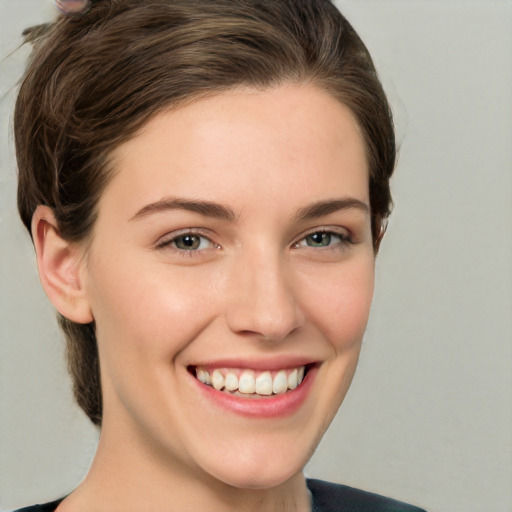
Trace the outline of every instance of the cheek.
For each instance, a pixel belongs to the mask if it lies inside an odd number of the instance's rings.
[[[314,285],[303,286],[304,291],[302,299],[306,306],[311,323],[315,324],[322,332],[336,351],[343,351],[354,348],[357,352],[367,324],[374,288],[374,261],[372,256],[355,262],[349,266],[329,269],[322,275],[317,275],[314,281]]]
[[[214,314],[214,306],[211,289],[198,272],[187,275],[187,270],[180,270],[160,263],[153,265],[138,265],[136,261],[127,262],[118,260],[115,265],[98,264],[91,268],[88,292],[96,324],[98,343],[103,344],[108,340],[108,346],[122,348],[123,358],[157,356],[172,359],[181,350],[204,328]]]

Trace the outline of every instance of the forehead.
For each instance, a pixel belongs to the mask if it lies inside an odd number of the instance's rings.
[[[323,198],[327,195],[351,194],[365,201],[368,197],[368,173],[364,144],[353,116],[349,109],[329,94],[315,87],[292,84],[266,90],[245,89],[227,92],[204,98],[184,107],[162,113],[150,120],[137,135],[114,151],[112,161],[116,175],[103,195],[109,196],[109,188],[133,198],[133,209],[142,203],[158,200],[159,196],[172,195],[199,196],[204,199],[236,201],[242,197],[270,196],[282,203],[286,199],[300,201]]]

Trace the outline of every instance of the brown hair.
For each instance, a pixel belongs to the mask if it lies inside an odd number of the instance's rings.
[[[21,217],[28,230],[35,207],[41,203],[53,209],[61,236],[71,242],[84,242],[90,237],[97,213],[97,201],[113,173],[107,163],[112,150],[130,138],[155,114],[167,108],[241,85],[266,88],[288,81],[314,84],[330,93],[351,109],[360,128],[366,145],[370,178],[370,199],[374,245],[377,252],[383,226],[391,208],[389,180],[395,166],[395,139],[390,109],[367,49],[351,26],[329,0],[114,0],[95,1],[90,11],[80,16],[60,16],[54,24],[29,34],[34,43],[34,50],[18,95],[14,119],[16,150],[19,172],[18,205]],[[80,325],[60,316],[59,323],[67,338],[68,363],[78,403],[95,424],[101,425],[102,410],[101,387],[94,324]]]

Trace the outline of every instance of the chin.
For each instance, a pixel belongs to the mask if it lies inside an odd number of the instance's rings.
[[[224,456],[220,458],[213,456],[203,459],[202,469],[215,479],[229,486],[240,489],[271,489],[279,486],[298,476],[302,477],[302,471],[316,447],[316,443],[312,443],[302,439],[287,443],[281,439],[280,441],[255,443],[254,441],[239,441],[230,452],[224,451]],[[308,448],[311,443],[315,445]]]
[[[276,488],[298,475],[302,475],[302,464],[294,465],[288,461],[284,461],[275,464],[271,463],[256,466],[242,464],[234,468],[230,471],[224,468],[212,476],[225,484],[238,489],[248,489],[259,490]]]

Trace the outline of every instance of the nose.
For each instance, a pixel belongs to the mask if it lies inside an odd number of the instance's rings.
[[[228,325],[232,331],[238,334],[252,334],[269,341],[279,342],[304,325],[305,321],[305,316],[294,290],[291,273],[285,260],[277,255],[270,256],[262,250],[258,256],[241,260],[232,274],[230,282],[230,299],[226,313]]]

